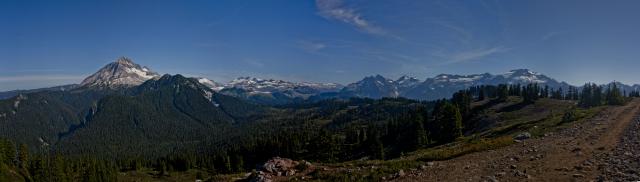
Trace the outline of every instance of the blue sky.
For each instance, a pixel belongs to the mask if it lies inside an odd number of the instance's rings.
[[[630,0],[591,1],[587,0],[461,0],[416,1],[348,0],[262,0],[171,1],[167,0],[131,1],[118,0],[110,1],[56,1],[0,0],[0,90],[26,89],[78,82],[104,65],[121,56],[126,56],[161,73],[182,74],[190,76],[202,76],[223,82],[241,76],[251,76],[299,81],[350,83],[369,75],[380,74],[393,79],[405,74],[423,79],[442,73],[467,74],[490,72],[500,73],[517,68],[527,68],[573,84],[581,84],[588,81],[602,83],[614,80],[630,83],[639,83],[640,48],[640,1]]]

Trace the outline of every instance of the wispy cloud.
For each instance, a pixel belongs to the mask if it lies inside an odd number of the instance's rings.
[[[323,17],[327,19],[333,20],[337,20],[351,25],[355,27],[359,30],[370,34],[377,35],[384,35],[386,32],[381,28],[372,24],[369,20],[366,19],[359,13],[354,9],[344,6],[343,0],[316,0],[316,5],[318,9],[318,14]]]
[[[266,67],[265,66],[264,60],[251,58],[248,58],[244,60],[245,63],[253,67],[260,68]]]
[[[299,48],[300,48],[308,52],[312,52],[313,53],[323,50],[323,49],[327,48],[327,44],[321,42],[305,41],[299,41],[298,44]]]
[[[554,32],[550,32],[542,36],[542,41],[545,41],[553,38],[565,33],[565,32],[560,31],[556,31]]]
[[[463,27],[464,26],[457,25],[453,22],[442,20],[434,20],[433,23],[440,26],[444,28],[449,32],[453,34],[455,38],[459,43],[466,44],[470,44],[473,39],[474,34],[470,31]]]
[[[448,61],[444,63],[446,64],[450,64],[463,62],[476,60],[500,53],[503,53],[508,51],[511,49],[502,46],[498,46],[496,47],[484,48],[480,49],[476,49],[465,51],[459,52],[452,54],[449,56],[447,56]]]

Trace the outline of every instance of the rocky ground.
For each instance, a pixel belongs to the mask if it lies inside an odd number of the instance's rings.
[[[250,175],[247,180],[251,182],[263,182],[282,181],[286,180],[290,177],[296,176],[299,173],[307,173],[314,170],[314,166],[310,163],[306,161],[295,161],[290,159],[284,158],[276,157],[271,159],[258,168],[256,172]],[[304,180],[304,174],[300,177]]]
[[[624,106],[610,107],[605,109],[594,117],[584,121],[576,122],[569,126],[546,134],[542,137],[532,138],[528,134],[522,133],[514,137],[518,143],[498,149],[469,154],[449,160],[443,161],[428,162],[416,168],[399,170],[396,174],[381,177],[381,181],[555,181],[636,181],[640,179],[640,99],[636,99]],[[314,180],[307,175],[315,169],[340,173],[349,173],[353,171],[369,169],[373,170],[377,166],[362,167],[346,167],[332,168],[325,166],[315,166],[305,162],[298,162],[280,158],[275,158],[264,164],[256,173],[250,176],[248,181],[285,181],[293,179],[302,180]],[[305,166],[301,168],[293,166]]]
[[[618,181],[635,181],[640,180],[640,117],[636,117],[631,124],[625,131],[617,146],[613,151],[599,154],[595,156],[598,160],[600,175],[596,178],[600,181],[609,181],[613,180]]]
[[[635,100],[625,106],[613,107],[605,110],[593,118],[583,122],[577,123],[570,127],[551,133],[539,138],[524,140],[517,144],[495,150],[475,153],[445,161],[440,161],[431,163],[418,169],[402,170],[402,176],[392,180],[394,181],[601,181],[627,181],[640,180],[638,177],[640,168],[640,138],[639,134],[640,124],[638,117],[640,100]]]

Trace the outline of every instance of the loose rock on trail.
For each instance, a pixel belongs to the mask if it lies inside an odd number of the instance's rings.
[[[575,123],[569,127],[547,134],[543,137],[527,139],[513,145],[494,150],[479,152],[444,161],[438,161],[437,165],[394,179],[394,181],[601,181],[633,181],[640,180],[640,119],[639,115],[640,99],[635,99],[626,105],[607,108],[594,117],[583,122]]]

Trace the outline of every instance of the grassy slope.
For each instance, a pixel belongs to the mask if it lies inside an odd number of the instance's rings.
[[[563,116],[568,110],[575,110],[577,117],[577,122],[593,117],[605,107],[600,107],[588,109],[575,108],[575,102],[547,99],[541,99],[534,104],[526,105],[519,105],[521,99],[516,97],[511,97],[507,103],[496,104],[483,110],[481,114],[471,119],[477,121],[481,118],[484,123],[492,125],[485,130],[479,131],[471,135],[458,139],[458,141],[450,144],[419,150],[408,154],[401,158],[383,161],[376,160],[372,161],[355,161],[333,164],[326,164],[327,167],[338,170],[329,170],[325,172],[319,171],[311,174],[314,178],[322,181],[326,180],[335,181],[376,181],[380,180],[382,176],[386,176],[398,172],[399,170],[416,169],[430,161],[446,160],[471,153],[495,149],[507,146],[515,143],[512,137],[522,132],[530,132],[534,138],[541,136],[547,133],[569,125],[561,120]],[[474,103],[473,107],[479,107],[489,103],[485,101],[481,103]],[[358,167],[372,170],[353,170],[351,173],[345,172]]]
[[[513,144],[513,136],[522,132],[530,132],[535,138],[544,135],[544,133],[568,126],[567,122],[563,123],[562,118],[565,113],[571,110],[575,110],[577,117],[577,122],[594,116],[605,107],[587,109],[575,108],[575,102],[549,99],[542,99],[533,104],[521,105],[521,98],[511,97],[506,103],[491,103],[487,101],[472,103],[473,107],[480,110],[478,115],[474,116],[471,120],[475,126],[483,129],[468,129],[467,136],[459,139],[455,143],[423,149],[407,154],[400,158],[383,161],[379,160],[353,161],[328,164],[318,164],[317,169],[327,168],[327,171],[317,170],[307,175],[319,181],[378,181],[383,176],[388,176],[401,170],[416,169],[430,161],[446,160],[471,153],[495,149]],[[120,180],[129,181],[189,181],[194,180],[197,172],[193,170],[185,172],[175,172],[168,176],[159,177],[152,171],[121,173]],[[230,181],[241,178],[243,174],[221,175],[205,178],[215,181]],[[204,176],[208,176],[206,172],[202,172]],[[359,168],[368,170],[353,170]]]
[[[0,181],[5,181],[9,182],[9,181],[13,182],[17,182],[26,181],[24,177],[14,168],[0,163]]]

